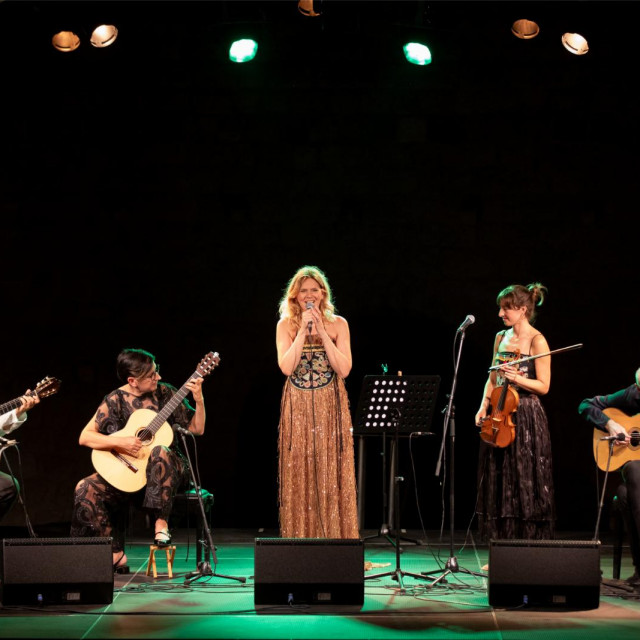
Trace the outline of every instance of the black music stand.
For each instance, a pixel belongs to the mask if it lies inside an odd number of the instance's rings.
[[[383,521],[376,535],[365,537],[364,541],[382,537],[395,546],[399,539],[419,545],[421,541],[399,536],[400,531],[394,531],[384,519],[387,512],[389,490],[387,488],[386,440],[389,433],[394,435],[389,484],[395,483],[399,447],[396,435],[427,434],[434,412],[436,398],[440,382],[440,376],[426,375],[379,375],[369,375],[364,378],[354,425],[354,435],[365,436],[378,435],[382,437],[382,497]],[[397,522],[395,516],[399,508],[398,499],[394,491],[394,504],[388,515],[389,521]],[[390,409],[401,406],[400,420],[395,421]],[[359,464],[363,465],[363,448],[360,448]]]
[[[404,592],[403,576],[409,575],[418,579],[424,579],[423,575],[404,571],[400,567],[400,551],[399,483],[405,479],[395,473],[400,433],[408,434],[427,434],[432,418],[440,380],[440,376],[366,376],[363,385],[363,391],[361,395],[356,426],[359,432],[384,435],[393,430],[395,450],[393,475],[395,504],[393,512],[396,559],[395,570],[369,576],[365,576],[365,580],[388,576],[392,576]]]

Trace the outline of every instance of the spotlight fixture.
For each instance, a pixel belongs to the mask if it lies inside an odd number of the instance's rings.
[[[229,50],[229,59],[234,62],[241,63],[247,62],[251,60],[257,55],[258,43],[251,39],[241,39],[233,42]]]
[[[577,33],[570,33],[568,32],[563,34],[561,39],[564,47],[570,52],[575,55],[585,55],[589,50],[588,42],[583,36]]]
[[[298,11],[303,15],[309,17],[317,17],[321,15],[321,12],[315,10],[320,3],[316,0],[298,0]]]
[[[432,60],[431,52],[427,46],[423,44],[415,42],[409,42],[404,45],[403,49],[406,60],[411,63],[416,65],[423,66],[430,64]]]
[[[512,24],[511,31],[518,39],[531,39],[537,36],[540,30],[538,24],[533,21],[525,19],[519,19]]]
[[[91,35],[90,41],[93,46],[97,48],[102,48],[110,46],[116,39],[118,35],[118,29],[113,25],[102,24],[96,27],[93,31]]]
[[[52,36],[52,44],[55,49],[62,52],[70,52],[76,50],[80,45],[80,39],[78,35],[72,31],[61,31]]]

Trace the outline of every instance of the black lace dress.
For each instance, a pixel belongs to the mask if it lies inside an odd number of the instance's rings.
[[[547,416],[538,396],[514,385],[519,395],[519,404],[513,418],[516,425],[516,434],[514,442],[506,448],[496,448],[482,441],[479,454],[478,477],[478,501],[477,510],[479,534],[482,540],[497,539],[549,539],[555,536],[555,506],[552,467],[551,446]],[[535,361],[531,360],[520,365],[520,374],[531,379],[535,379]],[[516,354],[509,352],[498,352],[494,365],[514,358]],[[498,375],[497,385],[501,386],[504,380]]]

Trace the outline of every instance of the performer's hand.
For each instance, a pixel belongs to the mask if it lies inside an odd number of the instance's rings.
[[[319,336],[323,341],[329,337],[323,322],[321,313],[314,307],[309,311],[311,311],[314,325]]]
[[[315,326],[317,327],[316,322],[317,311],[314,315],[315,310],[312,306],[312,308],[304,310],[301,317],[301,326],[299,332],[306,333],[308,332],[308,327],[310,321],[312,323],[312,327]]]
[[[141,449],[143,445],[142,441],[138,437],[134,436],[129,436],[125,437],[122,437],[120,443],[119,448],[121,452],[132,456],[137,456]]]
[[[203,399],[202,386],[204,378],[199,377],[201,378],[191,379],[184,385],[192,394],[195,403],[202,402]]]
[[[16,415],[20,416],[20,415],[34,407],[38,403],[41,401],[37,394],[29,395],[32,392],[28,389],[23,397],[22,395],[20,399],[21,404],[16,410]]]
[[[623,433],[625,436],[625,440],[618,440],[614,441],[616,446],[627,446],[630,440],[630,436],[624,427],[615,421],[611,419],[609,419],[606,425],[607,430],[611,436],[616,436],[620,433]]]
[[[512,383],[519,374],[519,369],[516,367],[506,364],[501,366],[499,370],[503,377]]]
[[[486,409],[483,407],[476,413],[475,418],[475,423],[477,427],[481,427],[483,419],[486,417],[487,413]]]

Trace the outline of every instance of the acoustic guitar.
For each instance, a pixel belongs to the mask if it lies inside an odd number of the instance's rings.
[[[19,407],[22,403],[22,398],[26,395],[33,397],[37,396],[41,399],[53,395],[58,392],[61,385],[61,381],[53,377],[46,377],[36,385],[35,389],[26,394],[0,405],[0,415],[3,415]]]
[[[207,376],[219,363],[220,359],[217,352],[210,352],[201,361],[192,375],[159,412],[148,409],[138,409],[132,413],[123,429],[109,435],[109,437],[119,437],[136,436],[144,443],[137,456],[121,453],[114,449],[99,450],[95,448],[92,452],[92,462],[96,471],[113,486],[122,491],[134,492],[146,486],[146,470],[151,450],[156,446],[162,445],[167,447],[173,442],[173,430],[167,421],[189,392],[185,385],[191,380]]]
[[[629,416],[620,410],[613,408],[606,408],[603,413],[624,427],[630,436],[630,441],[626,446],[613,443],[611,458],[609,463],[610,441],[600,439],[607,436],[608,432],[595,428],[593,436],[593,447],[596,464],[601,470],[606,471],[608,466],[610,471],[616,470],[629,461],[640,460],[640,414]]]

